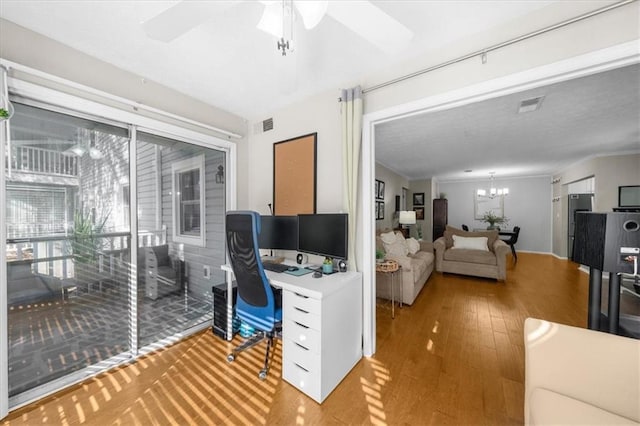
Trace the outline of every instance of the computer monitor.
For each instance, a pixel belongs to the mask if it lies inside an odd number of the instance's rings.
[[[298,220],[297,216],[261,216],[261,231],[258,237],[259,248],[264,249],[297,250],[298,240]]]
[[[300,214],[298,217],[298,251],[313,254],[340,259],[346,259],[348,247],[348,214]]]

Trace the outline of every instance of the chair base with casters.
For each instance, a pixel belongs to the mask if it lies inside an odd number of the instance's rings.
[[[271,332],[261,331],[256,332],[255,334],[246,340],[239,346],[233,349],[232,352],[227,355],[227,361],[230,363],[234,361],[239,353],[255,346],[265,340],[267,341],[267,346],[263,368],[259,371],[258,376],[261,380],[265,380],[268,373],[270,362],[270,356],[272,348],[274,348],[274,338],[281,338],[282,330],[281,325],[277,325],[275,330]]]

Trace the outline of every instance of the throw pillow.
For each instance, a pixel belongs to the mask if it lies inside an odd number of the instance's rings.
[[[444,236],[447,250],[453,246],[453,241],[452,236],[455,235],[466,237],[487,237],[488,241],[487,244],[489,248],[489,251],[493,251],[493,246],[495,242],[499,237],[499,234],[497,230],[477,231],[473,232],[465,231],[458,229],[449,225],[446,225]]]
[[[420,249],[420,245],[418,241],[414,238],[410,238],[406,240],[406,246],[407,244],[409,254],[413,255],[417,253]]]
[[[405,257],[408,253],[408,249],[405,242],[404,237],[400,234],[395,234],[394,232],[393,241],[389,243],[385,242],[385,237],[383,239],[381,233],[381,237],[383,244],[384,250],[387,256],[392,257]],[[389,241],[392,239],[387,235],[386,240]]]
[[[383,233],[379,234],[381,239],[384,244],[391,244],[395,242],[396,240],[396,236],[395,232],[391,231],[392,232]]]
[[[464,237],[456,235],[453,235],[453,245],[452,249],[469,249],[476,250],[489,251],[487,244],[488,238],[486,237]]]

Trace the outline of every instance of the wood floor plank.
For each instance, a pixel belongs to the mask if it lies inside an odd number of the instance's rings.
[[[225,357],[232,345],[205,331],[143,358],[132,364],[112,370],[10,413],[0,424],[6,426],[50,423],[63,425],[112,424],[139,425],[191,424],[316,425],[372,424],[380,426],[406,424],[459,425],[515,425],[523,423],[524,380],[523,326],[525,318],[532,316],[581,327],[586,327],[588,279],[573,263],[546,255],[519,252],[517,264],[509,263],[506,282],[434,272],[412,306],[396,309],[396,319],[391,319],[389,305],[381,300],[377,309],[377,352],[373,357],[362,359],[321,406],[281,379],[282,344],[277,344],[269,377],[264,382],[256,378],[263,354],[262,347],[241,354],[234,363],[227,363]]]

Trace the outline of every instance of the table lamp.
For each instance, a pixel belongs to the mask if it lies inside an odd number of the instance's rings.
[[[409,228],[410,225],[416,224],[416,212],[414,211],[400,211],[399,220],[399,224],[400,224],[402,228]]]

